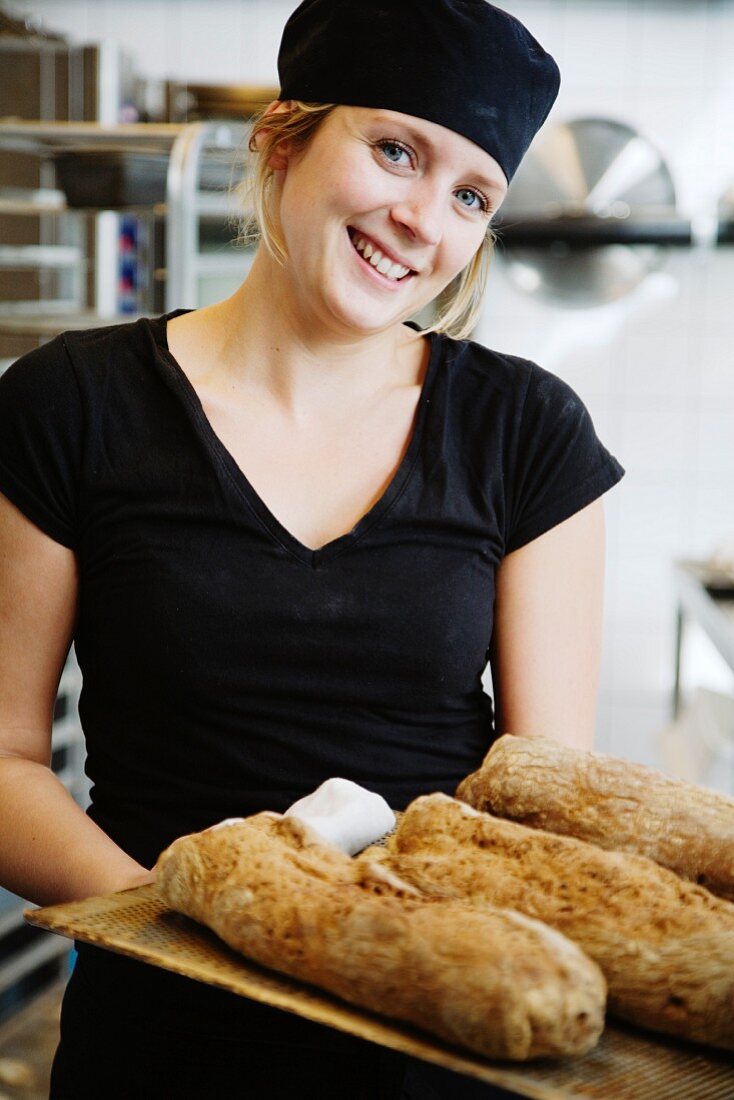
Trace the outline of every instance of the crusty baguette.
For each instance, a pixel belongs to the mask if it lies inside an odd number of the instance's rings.
[[[356,861],[325,844],[300,820],[263,812],[241,822],[180,838],[160,855],[156,878],[166,901],[173,908],[211,927],[229,946],[264,965],[319,986],[359,1006],[410,1022],[486,1056],[522,1060],[538,1056],[584,1053],[597,1042],[603,1027],[606,985],[599,969],[573,944],[552,929],[518,914],[460,900],[435,903],[375,864]]]
[[[574,941],[599,964],[608,982],[609,1013],[649,1028],[734,1050],[734,906],[641,856],[607,851],[582,841],[537,830],[476,811],[464,803],[441,794],[420,797],[408,807],[386,849],[368,849],[361,858],[384,861],[386,868],[426,894],[466,897],[517,910],[547,923]]]
[[[734,800],[710,790],[671,778],[655,770],[608,755],[572,749],[548,739],[504,735],[492,746],[480,769],[462,781],[455,796],[480,810],[556,833],[574,836],[611,850],[637,852],[724,897],[734,901]]]

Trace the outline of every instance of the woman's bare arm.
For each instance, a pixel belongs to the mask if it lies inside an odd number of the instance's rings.
[[[604,570],[604,526],[603,505],[601,498],[504,559],[498,571],[491,663],[497,714],[497,732],[549,737],[577,748],[591,748],[593,742],[599,674]]]
[[[4,496],[0,495],[0,838],[0,884],[32,902],[47,904],[114,891],[150,881],[153,875],[122,851],[79,807],[50,769],[52,716],[56,692],[73,633],[78,585],[76,558],[72,551],[55,542],[22,515]]]

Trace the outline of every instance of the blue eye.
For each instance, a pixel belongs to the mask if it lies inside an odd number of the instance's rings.
[[[471,188],[461,188],[456,194],[460,196],[469,196],[470,198],[477,199],[479,203],[479,207],[472,206],[468,203],[464,203],[462,198],[462,203],[471,209],[480,209],[486,213],[490,213],[490,208],[489,203],[485,196],[480,192]]]
[[[376,143],[378,148],[382,151],[387,160],[394,164],[398,164],[401,155],[411,156],[409,150],[399,142],[389,139],[385,139]]]

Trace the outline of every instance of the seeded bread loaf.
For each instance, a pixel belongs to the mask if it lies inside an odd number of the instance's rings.
[[[300,820],[265,813],[178,839],[160,855],[157,865],[157,882],[168,905],[213,929],[229,946],[262,964],[323,988],[357,1005],[409,1022],[486,1056],[522,1060],[537,1056],[584,1053],[596,1043],[603,1027],[605,984],[599,968],[565,937],[526,916],[460,900],[428,900],[376,862],[354,860],[326,844]]]
[[[641,856],[607,851],[577,839],[554,835],[475,811],[464,803],[439,793],[419,798],[408,807],[386,849],[369,848],[360,858],[382,860],[387,869],[427,895],[470,898],[517,910],[545,922],[576,942],[601,967],[608,984],[609,1012],[641,1026],[734,1050],[734,906]]]
[[[572,749],[548,739],[505,735],[492,746],[480,769],[461,782],[455,796],[476,808],[537,828],[577,837],[607,849],[639,853],[726,898],[734,901],[734,800],[710,790],[671,778],[655,770],[611,756]]]

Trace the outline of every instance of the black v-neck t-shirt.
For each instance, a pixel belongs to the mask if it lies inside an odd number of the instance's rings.
[[[168,349],[165,322],[176,314],[61,336],[18,360],[0,380],[0,490],[40,529],[78,554],[81,596],[74,644],[84,679],[80,705],[92,788],[90,815],[119,845],[147,867],[173,838],[228,817],[284,808],[330,776],[344,776],[382,794],[395,809],[428,790],[452,793],[460,779],[479,765],[493,738],[493,705],[482,684],[492,632],[495,572],[502,558],[587,505],[615,483],[624,471],[599,441],[582,401],[563,381],[525,360],[434,333],[409,449],[384,494],[352,530],[315,551],[304,546],[278,522],[215,434],[194,389]]]

